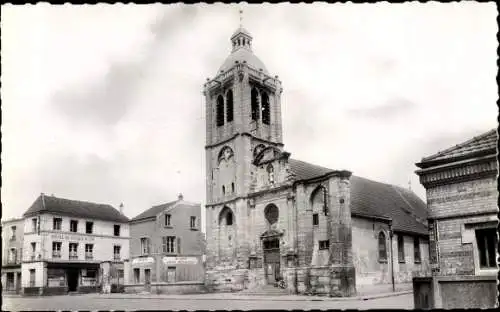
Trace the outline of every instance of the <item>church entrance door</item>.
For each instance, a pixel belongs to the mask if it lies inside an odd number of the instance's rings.
[[[268,239],[263,241],[264,266],[267,284],[273,284],[279,279],[280,275],[280,257],[279,238]]]

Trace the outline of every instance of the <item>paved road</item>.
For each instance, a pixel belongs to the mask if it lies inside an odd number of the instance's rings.
[[[219,310],[290,309],[308,310],[313,309],[413,309],[413,298],[411,294],[367,300],[321,301],[312,301],[308,300],[298,301],[276,301],[272,299],[245,300],[235,298],[216,299],[210,296],[193,298],[188,295],[174,298],[146,298],[142,297],[132,298],[117,298],[104,295],[96,296],[81,295],[63,296],[16,298],[3,297],[2,310],[14,311],[25,310]]]

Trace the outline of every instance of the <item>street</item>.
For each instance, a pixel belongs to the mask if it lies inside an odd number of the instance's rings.
[[[3,297],[2,310],[14,311],[25,310],[154,310],[248,310],[263,309],[267,310],[280,309],[296,309],[300,310],[321,309],[413,309],[413,294],[408,294],[389,297],[365,300],[350,299],[337,300],[329,298],[317,298],[305,297],[301,298],[284,296],[280,297],[260,297],[252,298],[233,295],[218,296],[218,294],[173,296],[146,296],[136,295],[118,296],[93,294],[91,295],[55,296],[45,297]]]

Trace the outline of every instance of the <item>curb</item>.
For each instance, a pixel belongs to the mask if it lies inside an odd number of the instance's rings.
[[[287,296],[250,296],[236,295],[225,297],[189,297],[189,295],[165,296],[158,295],[138,296],[131,295],[125,296],[93,296],[89,298],[102,299],[142,299],[177,300],[226,300],[249,301],[363,301],[381,298],[400,296],[412,293],[412,291],[399,291],[401,292],[378,294],[361,296],[351,297],[324,297],[302,296],[295,296],[291,298]]]

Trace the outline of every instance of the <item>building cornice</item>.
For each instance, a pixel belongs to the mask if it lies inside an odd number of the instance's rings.
[[[456,219],[485,216],[492,215],[496,216],[498,214],[498,210],[487,210],[489,211],[471,212],[440,216],[434,216],[430,215],[427,220],[439,220]]]
[[[490,155],[485,157],[471,159],[444,165],[424,169],[416,171],[416,174],[420,176],[420,181],[423,186],[427,188],[445,184],[461,182],[483,178],[494,177],[497,175],[497,164],[496,155]]]
[[[225,144],[229,142],[239,136],[247,136],[257,141],[278,146],[284,146],[284,144],[283,143],[275,142],[263,139],[256,136],[250,133],[246,132],[238,132],[228,138],[213,144],[207,144],[204,149],[209,149],[217,147]]]

